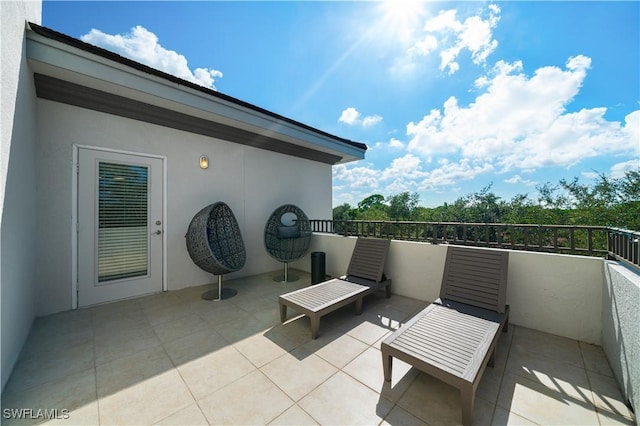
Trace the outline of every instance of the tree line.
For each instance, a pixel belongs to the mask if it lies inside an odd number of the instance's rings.
[[[640,227],[640,169],[627,171],[623,177],[612,178],[600,173],[594,183],[590,185],[581,183],[577,177],[572,180],[563,179],[557,184],[547,183],[536,185],[537,195],[534,199],[527,194],[517,194],[510,200],[504,200],[493,192],[491,183],[477,192],[460,197],[452,203],[448,203],[432,208],[420,206],[420,196],[416,193],[404,192],[386,197],[376,193],[365,198],[354,207],[346,203],[333,208],[334,220],[454,222],[565,225],[608,226],[638,231]]]

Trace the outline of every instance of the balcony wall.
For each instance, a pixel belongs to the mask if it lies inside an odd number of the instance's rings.
[[[636,410],[640,407],[640,326],[640,274],[616,262],[606,261],[605,266],[605,279],[603,289],[603,340],[602,345],[614,373],[619,383],[623,394]]]
[[[509,265],[507,301],[511,306],[511,322],[521,326],[602,346],[602,317],[604,270],[604,261],[599,258],[518,251],[511,251]],[[447,245],[434,245],[423,243],[393,240],[387,262],[386,274],[393,279],[392,291],[397,294],[425,301],[434,301],[438,296],[444,268]],[[334,276],[344,275],[346,270],[357,238],[315,233],[313,237],[311,251],[324,251],[326,255],[326,273]],[[310,271],[310,260],[308,256],[291,265],[305,271]]]

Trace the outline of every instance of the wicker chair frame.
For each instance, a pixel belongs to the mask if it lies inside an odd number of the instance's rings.
[[[288,263],[299,259],[306,255],[310,249],[311,233],[311,227],[309,219],[302,209],[292,204],[285,204],[275,209],[266,222],[264,239],[265,247],[270,256],[279,261],[285,264],[284,278],[277,277],[276,280],[285,282],[295,280],[288,276]],[[286,220],[293,215],[292,219]]]
[[[223,202],[217,202],[200,210],[193,218],[189,226],[186,236],[186,242],[188,253],[195,264],[205,271],[218,276],[218,299],[225,298],[222,296],[221,275],[240,270],[246,262],[246,252],[238,223],[229,206]],[[214,299],[202,295],[208,300]],[[232,292],[227,292],[229,298]]]

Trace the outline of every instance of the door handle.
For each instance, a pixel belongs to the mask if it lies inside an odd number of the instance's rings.
[[[154,232],[153,231],[152,235],[161,235],[162,233],[162,231],[160,230],[158,230]]]

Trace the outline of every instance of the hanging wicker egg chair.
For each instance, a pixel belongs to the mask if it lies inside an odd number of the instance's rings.
[[[297,206],[290,204],[285,204],[275,209],[268,219],[265,228],[265,235],[264,239],[265,247],[270,256],[279,261],[284,263],[284,275],[275,277],[274,280],[282,282],[294,281],[299,278],[295,276],[289,276],[288,271],[288,263],[299,259],[306,255],[310,248],[311,232],[311,228],[309,220],[305,213]]]
[[[238,291],[234,289],[222,289],[222,275],[240,270],[244,266],[246,259],[246,253],[239,226],[236,219],[228,205],[223,202],[217,202],[202,209],[195,215],[190,223],[186,237],[187,250],[194,263],[203,270],[218,276],[218,289],[204,293],[202,297],[207,300],[218,300],[233,297]]]

